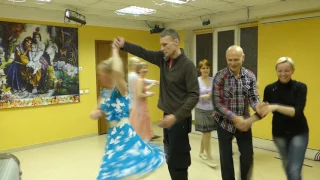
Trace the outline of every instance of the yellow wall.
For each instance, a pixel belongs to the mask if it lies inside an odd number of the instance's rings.
[[[306,83],[308,87],[307,102],[305,110],[305,114],[307,118],[310,130],[310,135],[309,148],[320,150],[320,139],[316,137],[319,132],[318,130],[320,126],[319,115],[318,116],[319,99],[317,91],[320,86],[320,81],[317,75],[318,75],[320,65],[319,56],[319,46],[320,38],[319,34],[320,22],[320,18],[315,18],[313,19],[309,19],[292,21],[269,24],[259,24],[258,51],[258,81],[260,84],[259,94],[260,93],[262,99],[263,95],[263,91],[265,86],[277,80],[277,77],[275,71],[275,64],[278,58],[282,56],[290,56],[295,62],[296,70],[293,76],[293,79]],[[272,115],[270,114],[263,120],[255,124],[253,129],[254,131],[254,136],[267,139],[272,139],[271,130],[271,121]]]
[[[84,68],[80,73],[80,89],[90,89],[90,94],[81,95],[80,99],[81,103],[57,105],[53,105],[42,107],[21,108],[9,109],[1,109],[0,126],[0,151],[34,145],[47,142],[97,133],[98,129],[97,121],[90,120],[88,116],[90,112],[96,105],[96,93],[95,50],[95,40],[112,40],[115,36],[119,35],[123,36],[126,40],[139,44],[149,49],[157,50],[160,48],[159,41],[159,34],[150,35],[149,31],[129,30],[112,28],[84,26],[79,28],[79,65]],[[149,99],[149,109],[152,120],[158,120],[162,117],[162,112],[156,108],[159,92],[157,87],[153,89],[158,95]],[[148,78],[159,80],[159,70],[155,65],[150,65]],[[11,21],[28,23],[45,24],[60,26],[66,26],[65,24],[49,23],[29,21],[13,20],[0,18],[0,21]],[[180,32],[182,39],[183,43],[183,32]]]

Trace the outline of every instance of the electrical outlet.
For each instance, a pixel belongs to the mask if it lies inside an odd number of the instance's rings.
[[[79,67],[79,71],[82,71],[84,69],[81,67]]]
[[[82,90],[80,90],[80,94],[83,94],[85,92]]]
[[[86,89],[84,90],[85,94],[89,94],[89,89]]]

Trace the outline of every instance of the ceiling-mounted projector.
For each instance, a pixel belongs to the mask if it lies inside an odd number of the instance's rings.
[[[68,19],[68,22],[70,22],[70,20],[80,24],[80,25],[84,25],[86,24],[86,20],[85,16],[75,11],[68,9],[66,9],[65,14],[65,19]]]
[[[210,20],[208,19],[202,21],[202,25],[205,26],[210,24]]]
[[[154,25],[156,26],[152,29],[150,29],[150,34],[159,33],[160,33],[166,28],[160,28],[159,25]]]

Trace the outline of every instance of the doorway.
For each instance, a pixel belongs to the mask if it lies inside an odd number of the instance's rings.
[[[97,66],[101,61],[108,59],[112,55],[112,51],[111,47],[112,41],[110,41],[96,40],[95,43],[96,63]],[[108,126],[105,119],[105,115],[98,120],[98,131],[99,135],[106,134],[109,127]],[[126,80],[127,82],[128,68],[127,69],[128,62],[128,53],[124,51],[120,51],[120,56],[123,62],[124,69]],[[99,83],[98,78],[99,77],[96,77],[97,83],[96,81],[97,89],[97,100],[100,95],[101,90],[104,90]]]

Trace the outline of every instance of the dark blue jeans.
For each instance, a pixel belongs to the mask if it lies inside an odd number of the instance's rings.
[[[273,136],[273,139],[275,144],[279,151],[281,157],[283,161],[283,167],[287,176],[287,180],[301,180],[301,173],[304,160],[306,151],[308,145],[309,137],[308,133],[304,133],[306,134],[301,134],[293,136],[283,137],[279,137]]]

